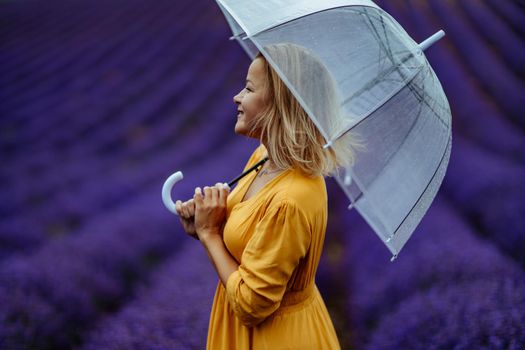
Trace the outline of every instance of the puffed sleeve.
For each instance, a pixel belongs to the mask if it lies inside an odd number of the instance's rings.
[[[227,297],[236,315],[242,323],[250,327],[257,325],[278,309],[290,278],[300,261],[306,254],[309,248],[311,239],[311,227],[304,213],[296,204],[285,202],[270,207],[256,227],[256,231],[243,252],[238,270],[231,274],[227,281],[226,287]]]

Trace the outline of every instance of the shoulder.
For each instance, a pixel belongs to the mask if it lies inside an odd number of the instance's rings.
[[[276,184],[274,194],[272,198],[272,206],[289,206],[294,207],[308,215],[318,215],[320,211],[327,211],[327,197],[325,181],[322,176],[313,177],[309,177],[295,170],[289,170],[290,173],[284,174],[283,179]]]

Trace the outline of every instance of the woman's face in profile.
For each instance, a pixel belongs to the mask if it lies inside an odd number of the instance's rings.
[[[251,64],[248,70],[245,88],[242,90],[233,98],[238,110],[237,121],[235,127],[235,133],[256,138],[260,136],[256,131],[252,130],[254,123],[261,112],[263,112],[266,107],[267,85],[263,59],[261,58],[256,58]]]

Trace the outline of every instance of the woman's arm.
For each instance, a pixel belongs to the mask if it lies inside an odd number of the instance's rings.
[[[195,211],[195,231],[200,241],[206,250],[211,261],[223,285],[226,286],[229,276],[238,269],[239,266],[234,258],[229,253],[224,244],[222,236],[222,230],[226,217],[226,207],[229,188],[221,184],[211,187],[205,187],[203,196],[201,189],[197,188],[194,195]]]
[[[207,251],[209,257],[223,285],[226,287],[227,281],[231,274],[237,270],[239,266],[234,258],[230,254],[226,248],[220,234],[211,234],[205,239],[200,239],[203,245]]]
[[[258,325],[279,308],[292,276],[300,262],[308,253],[311,241],[312,233],[309,220],[299,205],[289,201],[281,201],[272,203],[259,220],[252,235],[243,252],[240,266],[228,279],[226,286],[226,294],[229,302],[235,314],[243,324],[249,327]]]

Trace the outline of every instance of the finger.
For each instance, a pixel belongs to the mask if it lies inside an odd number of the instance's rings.
[[[219,189],[215,186],[211,188],[211,200],[214,205],[218,205],[219,199]]]
[[[222,203],[221,198],[221,194],[223,187],[223,183],[216,183],[214,187],[217,191],[216,204],[220,206]]]
[[[185,219],[189,219],[191,216],[189,212],[188,203],[189,202],[184,202],[182,206],[182,211],[183,215],[182,215]]]
[[[190,215],[192,218],[195,214],[195,203],[194,199],[189,199],[191,200],[187,201],[188,205],[187,207]]]
[[[202,191],[200,187],[197,187],[195,190],[194,198],[195,207],[196,209],[203,205],[203,196]]]
[[[219,201],[222,206],[226,206],[227,202],[227,198],[229,193],[229,188],[230,187],[222,185],[219,191]]]
[[[177,212],[177,213],[180,217],[182,210],[182,202],[179,200],[178,199],[175,203],[175,208]]]
[[[206,203],[210,203],[212,198],[212,188],[208,186],[205,186],[203,190],[204,192],[204,202]]]
[[[207,198],[211,197],[211,191],[212,191],[211,187],[207,186],[205,186],[203,190],[204,194],[204,197]]]
[[[229,194],[230,189],[229,185],[226,183],[220,183],[219,185],[221,186],[218,188],[226,190]]]

